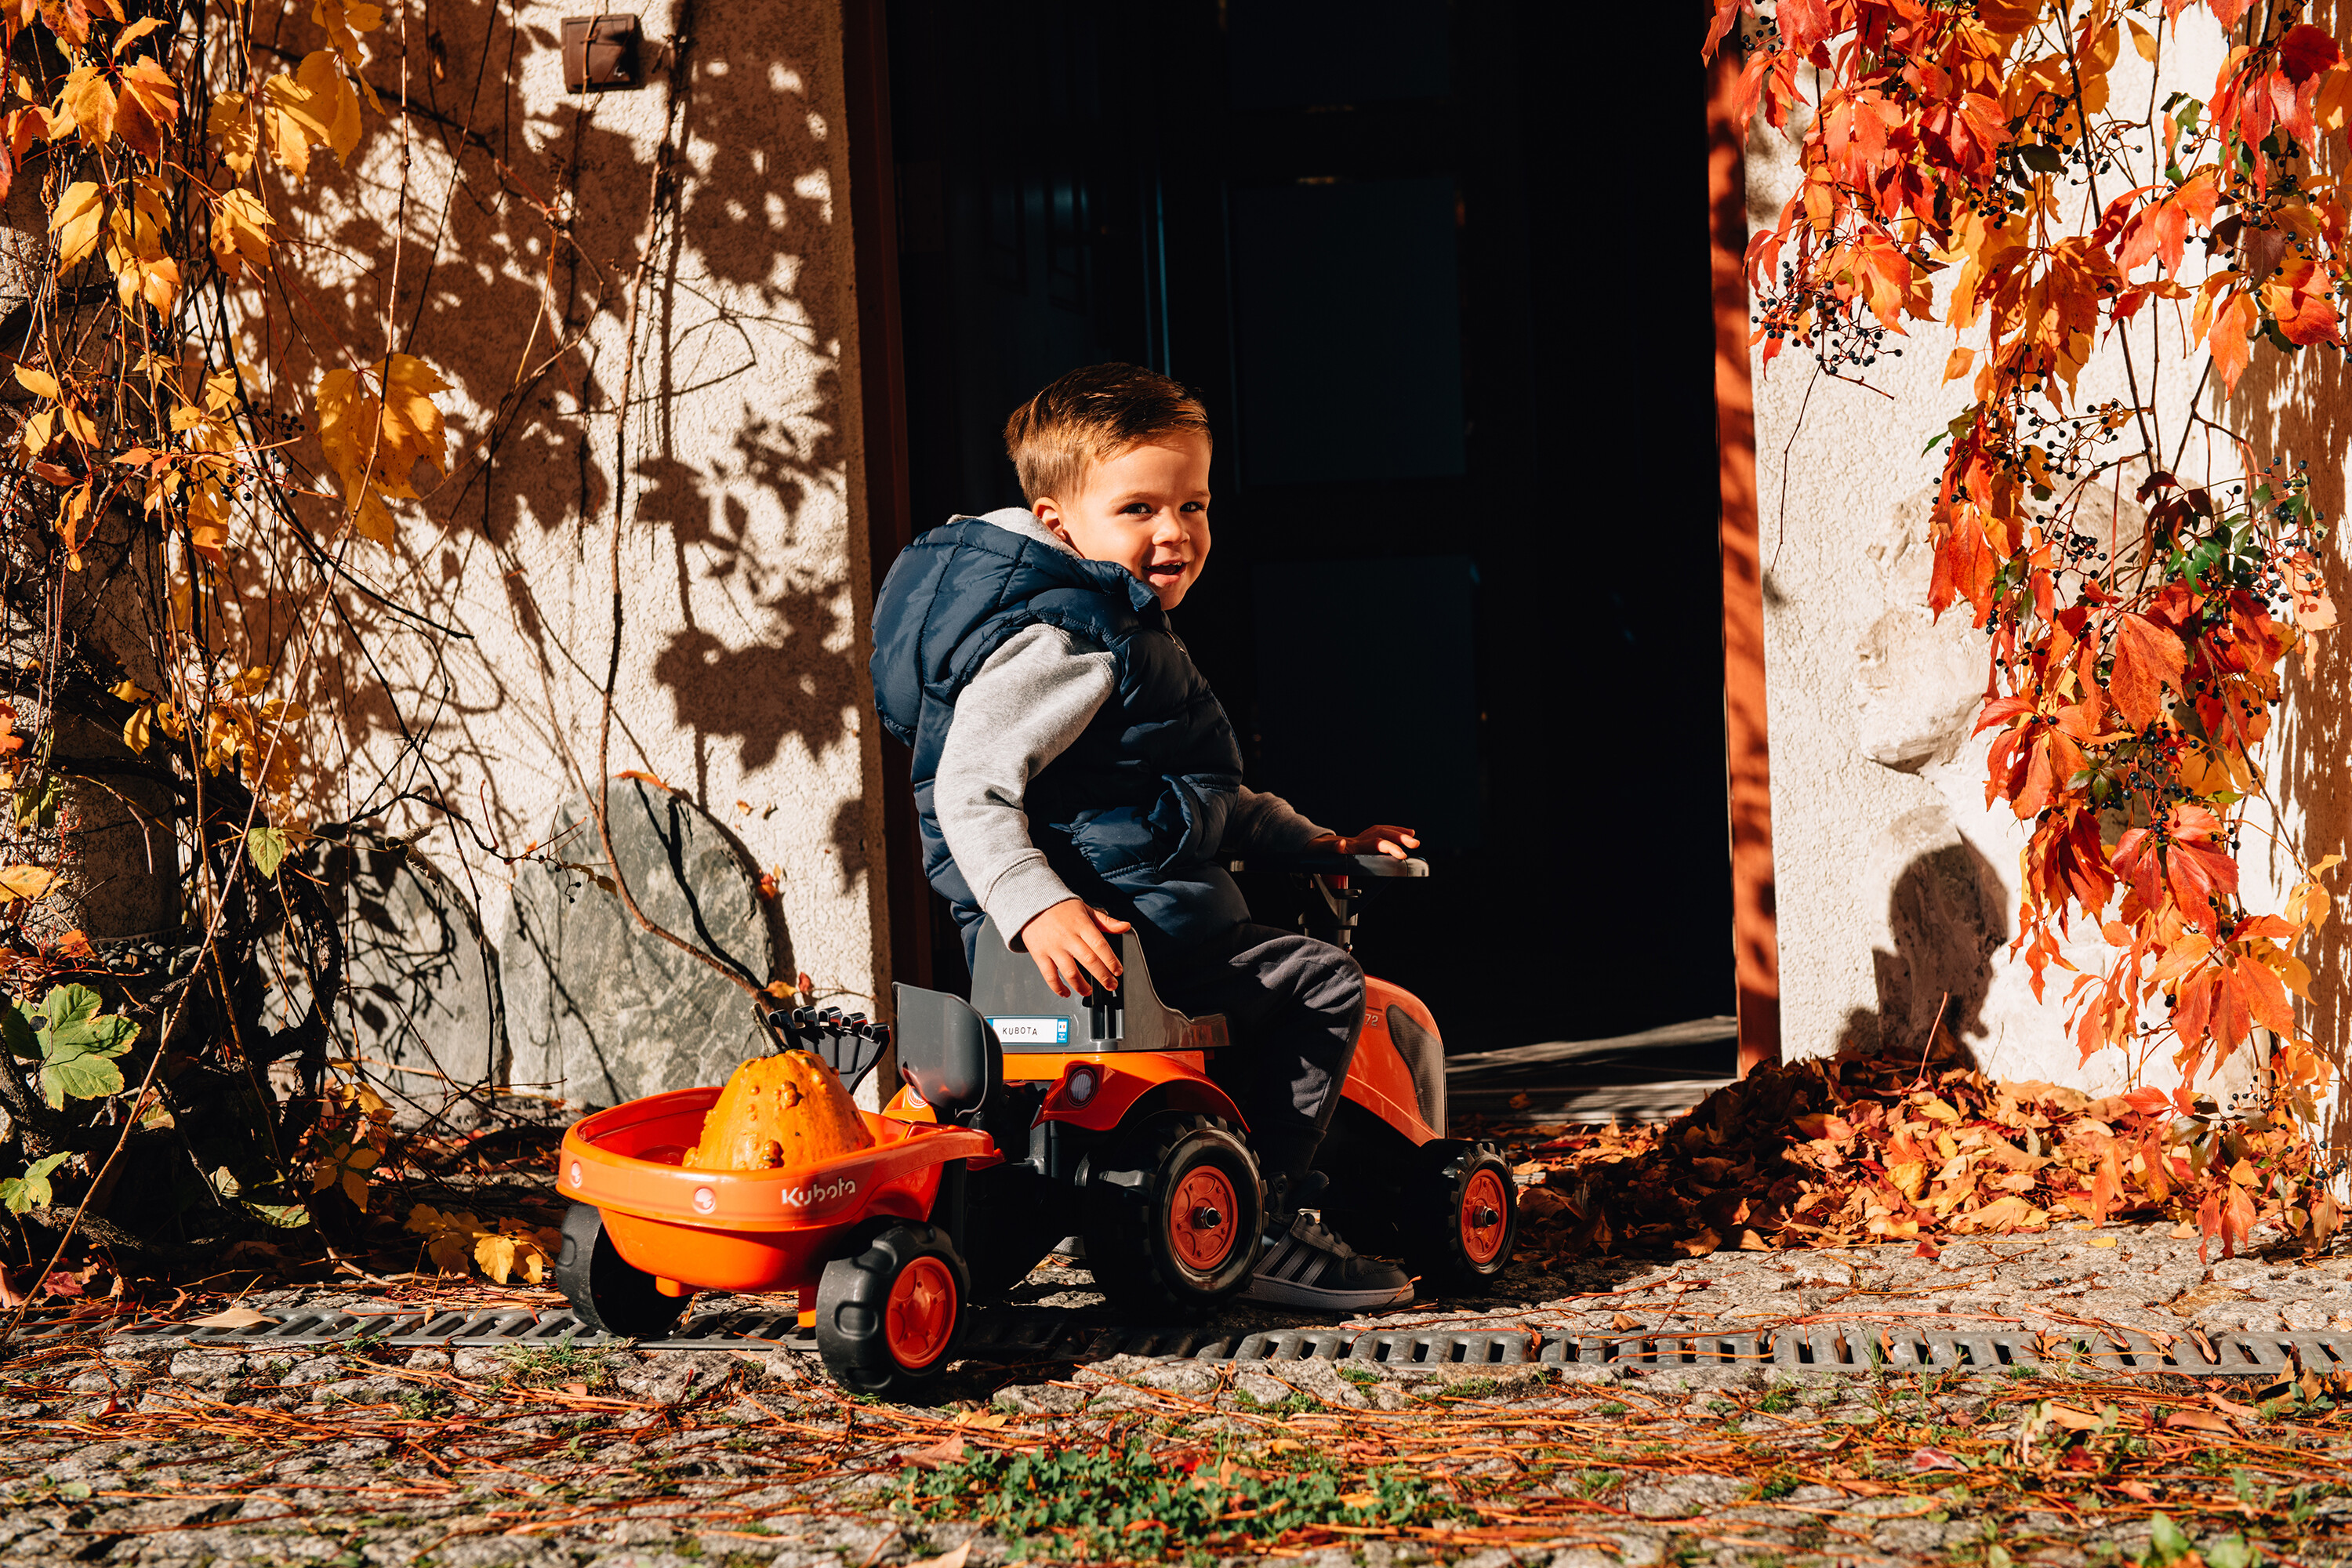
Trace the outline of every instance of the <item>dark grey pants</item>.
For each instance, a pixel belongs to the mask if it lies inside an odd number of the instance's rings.
[[[1362,969],[1348,952],[1330,943],[1293,931],[1244,922],[1225,935],[1152,965],[1152,982],[1165,1003],[1192,1016],[1221,1013],[1227,1019],[1234,1047],[1209,1063],[1213,1076],[1227,1088],[1246,1119],[1263,1167],[1268,1173],[1304,1176],[1332,1118],[1363,1022],[1365,987]]]

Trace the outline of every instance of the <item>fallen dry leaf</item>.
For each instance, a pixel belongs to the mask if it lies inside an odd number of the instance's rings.
[[[2166,1417],[2163,1423],[2166,1427],[2192,1429],[2223,1434],[2231,1433],[2233,1429],[2229,1423],[2220,1417],[2201,1411],[2187,1410],[2176,1410]]]
[[[1620,1331],[1636,1331],[1643,1330],[1646,1326],[1643,1321],[1629,1314],[1621,1311],[1614,1315],[1612,1321],[1612,1327]]]
[[[2052,1402],[2046,1407],[2045,1413],[2053,1423],[2073,1430],[2096,1430],[2104,1425],[2101,1417],[2056,1402]]]
[[[2256,1408],[2231,1401],[2218,1394],[2209,1393],[2206,1397],[2208,1402],[2217,1410],[2226,1415],[2245,1420],[2257,1421],[2263,1419],[2262,1413]]]
[[[902,1463],[919,1468],[937,1469],[961,1460],[965,1452],[965,1447],[961,1436],[951,1433],[937,1443],[903,1455]]]
[[[190,1320],[190,1326],[234,1331],[273,1322],[278,1321],[252,1308],[235,1306],[205,1317]]]
[[[922,1560],[909,1564],[908,1568],[963,1568],[971,1551],[971,1542],[968,1541],[936,1557]]]

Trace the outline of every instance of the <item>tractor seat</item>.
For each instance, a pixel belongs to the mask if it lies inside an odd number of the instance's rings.
[[[1055,994],[1028,953],[1008,950],[993,920],[988,920],[979,934],[971,994],[973,1009],[985,1019],[1003,1049],[1014,1052],[1191,1051],[1220,1048],[1231,1042],[1223,1015],[1192,1018],[1162,1005],[1154,988],[1141,943],[1131,931],[1118,938],[1123,979],[1118,990],[1066,997]]]
[[[1003,1053],[1073,1053],[1213,1050],[1232,1043],[1223,1015],[1192,1018],[1162,1005],[1154,990],[1141,946],[1131,932],[1121,936],[1122,984],[1116,992],[1064,997],[1055,994],[1027,954],[1007,950],[992,920],[980,932],[971,1001],[900,983],[895,988],[896,1039],[900,1074],[943,1117],[971,1125],[1003,1073]]]

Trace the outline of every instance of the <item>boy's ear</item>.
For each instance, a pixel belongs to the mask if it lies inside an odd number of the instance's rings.
[[[1066,542],[1071,542],[1058,502],[1052,496],[1042,496],[1033,501],[1031,508],[1033,514],[1040,523]]]

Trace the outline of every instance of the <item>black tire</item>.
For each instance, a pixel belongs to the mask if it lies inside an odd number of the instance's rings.
[[[562,1229],[562,1243],[553,1271],[554,1281],[584,1324],[619,1337],[632,1339],[657,1338],[672,1328],[687,1310],[688,1299],[666,1295],[656,1288],[654,1277],[624,1260],[604,1228],[599,1209],[574,1202],[568,1210]]]
[[[859,1255],[827,1262],[817,1287],[814,1326],[820,1357],[835,1381],[852,1392],[905,1402],[919,1401],[934,1388],[963,1337],[971,1292],[970,1272],[942,1228],[911,1222],[890,1225],[877,1232]],[[921,1348],[908,1354],[911,1341]]]
[[[1408,1267],[1426,1285],[1449,1293],[1484,1294],[1509,1263],[1516,1243],[1517,1217],[1516,1185],[1508,1166],[1495,1143],[1437,1139],[1417,1152],[1418,1173],[1406,1190],[1404,1237]]]
[[[1255,1262],[1264,1215],[1258,1168],[1251,1152],[1223,1122],[1203,1116],[1163,1113],[1123,1132],[1092,1158],[1087,1187],[1084,1232],[1087,1264],[1098,1287],[1118,1306],[1137,1312],[1197,1318],[1213,1310],[1247,1287]],[[1189,1220],[1192,1228],[1180,1237],[1176,1228]]]

